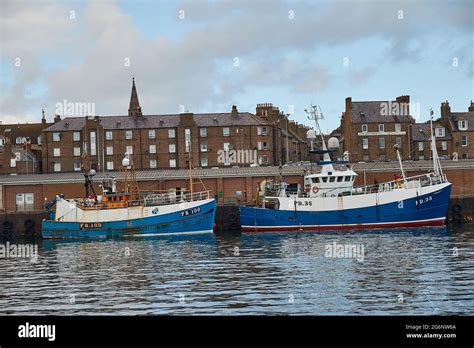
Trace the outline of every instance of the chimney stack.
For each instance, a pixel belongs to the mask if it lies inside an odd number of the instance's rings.
[[[446,99],[446,101],[441,103],[441,117],[449,117],[450,115],[450,108],[449,103]]]
[[[474,112],[474,104],[472,100],[471,99],[470,107],[469,105],[468,111],[470,112]]]
[[[59,123],[57,122],[61,121],[61,116],[59,114],[55,114],[54,121],[54,123]]]
[[[236,105],[234,105],[233,104],[231,113],[232,117],[238,117],[238,110]]]
[[[45,125],[46,125],[46,119],[44,109],[42,109],[42,124]]]

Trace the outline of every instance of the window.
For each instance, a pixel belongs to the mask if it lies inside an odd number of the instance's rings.
[[[80,140],[81,136],[80,138],[81,133],[79,132],[73,132],[73,141],[80,141]]]
[[[363,145],[363,149],[368,149],[369,147],[369,140],[370,139],[366,138],[361,139],[363,140],[363,144],[361,145]]]
[[[207,152],[208,146],[207,148],[207,143],[201,143],[200,146],[200,151],[203,152]]]
[[[327,177],[323,177],[321,178],[323,183],[326,183],[327,181]]]
[[[0,146],[4,146],[4,138],[0,138]],[[40,142],[37,143],[40,144]]]
[[[208,159],[204,157],[202,157],[201,160],[201,166],[203,167],[207,167],[208,165]]]
[[[468,128],[468,124],[467,120],[459,120],[458,122],[458,126],[459,130],[467,130]]]
[[[148,134],[149,139],[154,139],[156,138],[156,134],[155,130],[150,130],[149,129]]]
[[[157,168],[157,160],[153,160],[155,159],[151,160],[150,161],[150,168],[153,168],[151,169]]]
[[[379,148],[381,149],[385,149],[385,138],[379,138]]]
[[[329,178],[329,182],[335,182],[336,177],[333,176]]]
[[[169,144],[169,153],[176,153],[176,145],[174,144]]]
[[[462,135],[464,136],[461,136],[461,145],[463,146],[467,146],[468,144],[468,140],[466,135]]]
[[[168,132],[168,138],[174,138],[176,137],[176,133],[175,129],[169,129]]]
[[[395,139],[395,143],[397,144],[400,149],[402,145],[402,141],[401,137],[396,137]]]
[[[97,154],[96,151],[96,132],[91,132],[90,135],[90,150],[91,148],[90,154],[91,156],[95,156]]]
[[[400,133],[401,131],[401,124],[397,123],[396,125],[395,123],[395,132]]]
[[[435,128],[435,136],[438,137],[444,137],[445,135],[445,128],[443,127],[439,127],[441,128]]]
[[[113,155],[114,151],[113,150],[113,146],[107,146],[106,149],[106,154],[109,155]]]
[[[16,194],[16,210],[19,211],[33,211],[34,209],[34,194],[32,193],[20,193]]]
[[[26,138],[18,137],[16,139],[16,144],[23,144],[26,140]]]
[[[10,166],[11,168],[15,168],[16,166],[16,158],[12,158],[14,159],[10,159]]]
[[[424,160],[424,155],[422,154],[419,155],[419,160]]]
[[[156,154],[156,145],[149,145],[149,153],[152,154]]]
[[[268,164],[268,156],[267,155],[263,155],[262,157],[263,161],[264,164]]]
[[[343,181],[343,177],[342,176],[338,176],[337,178],[337,182],[342,182]]]
[[[379,132],[383,133],[384,131],[384,124],[379,124]]]
[[[441,144],[441,149],[442,151],[446,151],[447,149],[447,143],[446,141],[442,141]]]
[[[200,137],[207,137],[207,128],[200,128]]]
[[[57,162],[55,164],[54,162],[53,171],[56,172],[61,172],[61,163]]]
[[[191,140],[191,130],[189,129],[185,129],[185,152],[190,152]]]
[[[262,127],[257,127],[257,135],[267,135],[268,133],[268,127],[266,126],[260,126]]]
[[[368,160],[369,162],[369,156],[368,155],[364,155],[363,157],[363,161],[367,162]]]
[[[126,153],[128,153],[130,155],[134,154],[133,153],[133,146],[131,145],[127,146],[126,147]]]
[[[53,156],[56,157],[60,157],[61,155],[60,148],[54,148],[53,151]]]
[[[128,141],[129,140],[133,139],[133,132],[132,130],[129,130],[125,131],[125,137]]]
[[[462,159],[468,159],[468,154],[467,153],[463,153],[462,155]]]
[[[362,132],[364,132],[364,133],[368,131],[368,125],[366,124],[362,124]]]
[[[81,171],[81,162],[77,161],[75,162],[74,163],[74,171]]]
[[[53,141],[55,142],[59,142],[61,137],[60,138],[60,133],[58,132],[53,132]]]
[[[176,166],[176,159],[171,159],[169,160],[170,168],[175,168]]]
[[[79,147],[74,147],[74,156],[81,156],[81,148]]]
[[[230,135],[230,131],[229,127],[224,127],[223,130],[223,136],[228,136]]]
[[[37,141],[38,145],[41,145],[42,143],[42,137],[40,136],[38,136]],[[2,140],[4,139],[0,139],[0,145],[3,145]]]
[[[420,152],[424,151],[424,143],[422,142],[418,142],[418,149]]]
[[[351,181],[351,176],[345,176],[344,181],[347,182]]]
[[[106,131],[106,140],[113,140],[113,132],[111,131]]]
[[[113,170],[114,168],[114,162],[112,161],[108,161],[106,165],[108,171],[109,170]]]

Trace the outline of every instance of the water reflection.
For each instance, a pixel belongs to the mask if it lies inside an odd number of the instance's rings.
[[[323,234],[299,233],[234,234],[177,236],[79,241],[39,241],[39,262],[33,263],[28,259],[0,259],[0,313],[29,314],[227,314],[453,314],[470,314],[474,308],[474,226],[445,228],[381,231],[332,232]],[[326,257],[327,245],[362,245],[364,249],[363,261],[352,258]]]

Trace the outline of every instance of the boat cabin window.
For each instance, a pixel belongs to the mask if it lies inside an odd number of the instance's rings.
[[[325,184],[327,181],[327,177],[322,177],[322,180]]]
[[[344,177],[340,176],[338,177],[337,178],[337,182],[342,182]]]
[[[317,176],[316,178],[312,178],[312,182],[315,183],[319,183],[319,179]]]
[[[346,176],[345,179],[346,183],[347,182],[351,181],[351,176]]]
[[[330,178],[329,182],[335,182],[336,177],[330,177],[329,180]]]

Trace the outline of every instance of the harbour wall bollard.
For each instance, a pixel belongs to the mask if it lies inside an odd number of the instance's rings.
[[[474,221],[474,196],[472,197],[455,197],[451,198],[450,203],[448,208],[447,219],[447,223],[466,223]]]
[[[44,212],[14,212],[10,213],[0,213],[0,239],[8,239],[18,237],[27,237],[38,238],[41,234],[41,226],[42,220],[48,218],[48,214]]]

